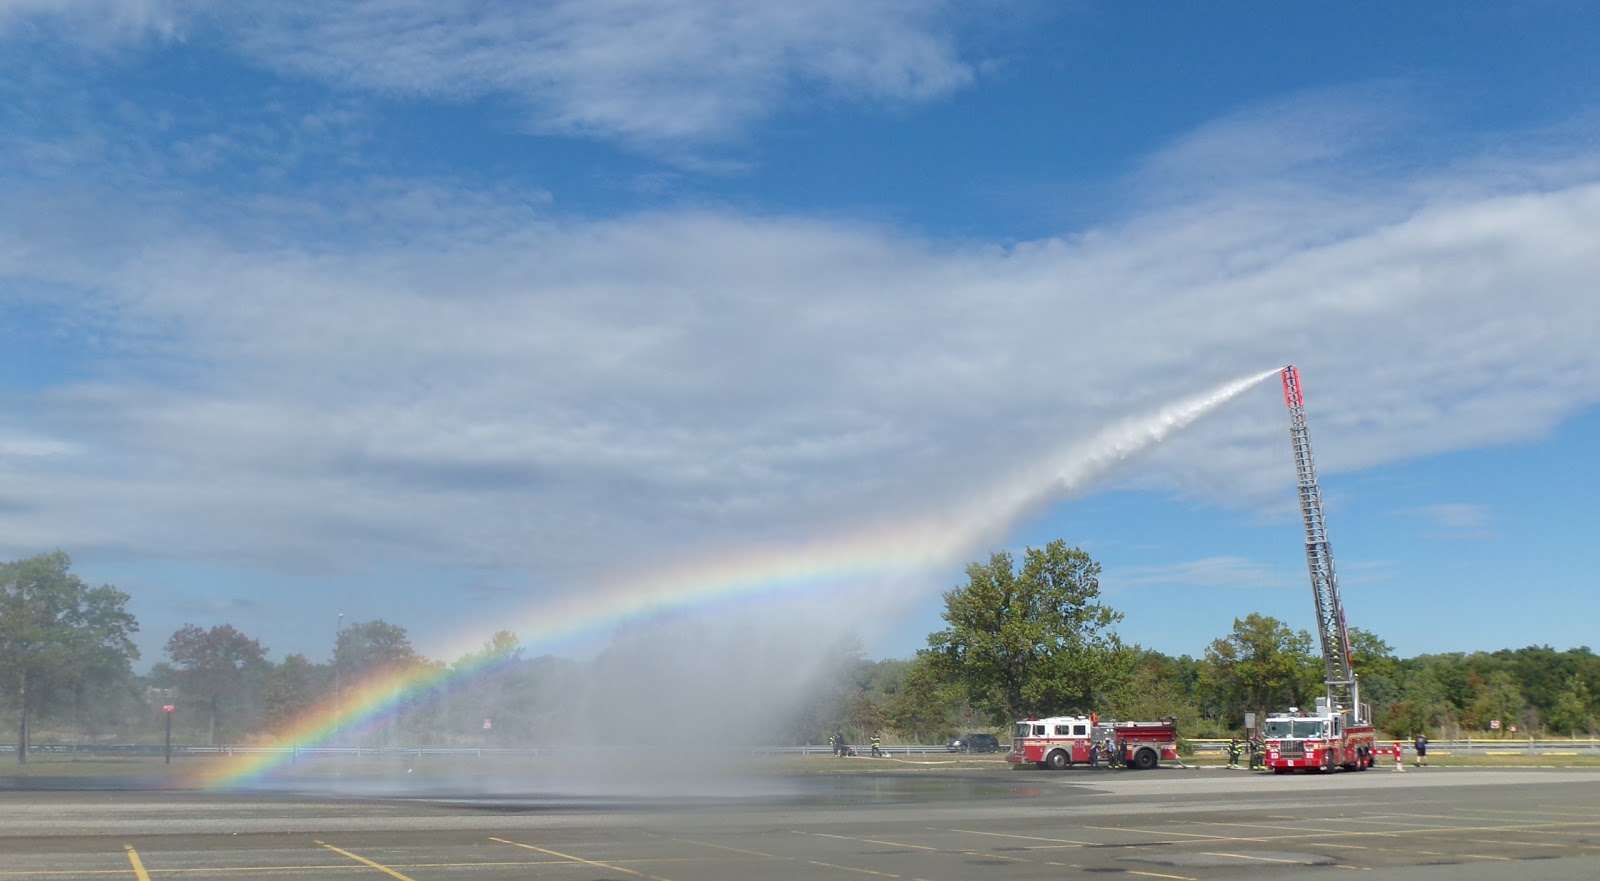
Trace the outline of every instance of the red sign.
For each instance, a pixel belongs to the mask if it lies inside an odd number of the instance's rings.
[[[492,728],[492,723],[491,719],[485,718],[482,725],[483,729],[488,730]]]
[[[163,705],[162,709],[164,713],[170,714],[174,712],[176,708],[175,705],[169,705]]]

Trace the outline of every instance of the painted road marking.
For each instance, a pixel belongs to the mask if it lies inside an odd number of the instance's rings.
[[[1162,836],[1173,835],[1210,841],[1235,841],[1262,842],[1272,840],[1278,837],[1291,838],[1296,836],[1279,836],[1254,838],[1181,832],[1174,830],[1166,830],[1146,829],[1135,827],[1116,827],[1084,826],[1080,828],[1094,829],[1099,831],[1134,832]],[[1100,846],[1107,846],[1111,843],[1104,843]],[[1127,846],[1139,846],[1137,845],[1123,845]],[[1173,843],[1183,843],[1174,841]]]
[[[1201,852],[1202,855],[1261,861],[1266,862],[1295,864],[1298,865],[1308,865],[1307,861],[1296,859],[1289,859],[1265,857],[1250,855],[1220,852]]]
[[[792,830],[797,834],[841,840],[874,844],[882,846],[897,847],[918,850],[935,852],[940,850],[940,848],[894,842],[882,840],[822,833],[808,832],[797,830]]]
[[[593,867],[622,872],[639,877],[654,879],[654,881],[668,881],[663,878],[617,865],[594,861],[536,846],[495,837],[491,837],[489,840],[546,854]]]
[[[804,863],[821,867],[899,879],[905,877],[895,874],[868,870],[817,861],[786,856],[690,839],[666,836],[661,836],[668,840],[780,861],[795,863]],[[914,878],[909,881],[924,881],[924,879]]]
[[[316,844],[331,851],[375,869],[401,881],[415,881],[407,876],[386,866],[351,852],[326,843],[319,840],[314,840]]]
[[[1080,847],[1089,846],[1094,843],[1071,840],[1044,837],[961,829],[950,829],[945,831],[972,835],[998,837],[1019,840],[1048,842],[1059,847]],[[927,827],[932,831],[942,831],[931,827]],[[1044,849],[1042,848],[1029,848],[1033,849]]]
[[[124,845],[125,851],[129,860],[137,881],[150,881],[149,876],[136,850],[130,845]]]

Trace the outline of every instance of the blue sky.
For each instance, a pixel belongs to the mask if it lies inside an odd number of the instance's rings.
[[[1600,266],[1598,12],[1586,3],[1207,4],[895,0],[476,3],[214,3],[203,0],[0,0],[0,553],[9,559],[62,547],[85,575],[131,591],[147,664],[180,625],[232,623],[282,653],[326,657],[337,615],[406,625],[421,649],[443,656],[537,617],[550,601],[671,560],[708,560],[750,545],[803,549],[834,537],[900,530],[976,503],[1031,463],[1060,462],[1103,429],[1286,362],[1300,364],[1349,617],[1407,654],[1534,645],[1595,645],[1585,535],[1600,437]],[[1309,629],[1312,622],[1281,394],[1268,381],[1087,480],[1059,487],[1020,518],[1004,511],[954,559],[1063,538],[1096,554],[1126,639],[1192,655],[1257,610]],[[900,573],[886,603],[864,582],[817,614],[861,631],[873,656],[907,657],[938,624],[939,593],[960,581],[959,564]]]

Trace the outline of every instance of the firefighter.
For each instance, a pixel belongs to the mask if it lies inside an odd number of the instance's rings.
[[[1266,770],[1266,766],[1265,762],[1266,754],[1264,741],[1257,737],[1253,737],[1249,740],[1250,752],[1250,770],[1255,771]]]
[[[846,754],[846,747],[842,732],[836,730],[831,740],[835,757],[844,757]]]
[[[1236,770],[1239,766],[1239,762],[1241,754],[1241,747],[1237,737],[1233,737],[1230,741],[1227,747],[1228,761],[1228,768]]]
[[[871,737],[871,755],[874,757],[879,757],[882,755],[881,746],[881,738],[878,733],[874,733]]]
[[[1088,763],[1090,768],[1098,768],[1100,756],[1103,744],[1102,740],[1093,740],[1091,743],[1088,756]]]

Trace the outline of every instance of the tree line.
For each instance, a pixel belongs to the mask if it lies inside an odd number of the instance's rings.
[[[617,685],[639,679],[639,657],[658,657],[697,638],[681,630],[631,633],[589,660],[527,655],[513,632],[495,632],[478,649],[452,661],[425,658],[412,646],[406,628],[380,619],[342,625],[327,660],[292,654],[274,662],[267,646],[231,624],[180,627],[164,644],[163,657],[144,674],[135,674],[137,619],[126,609],[129,596],[110,585],[91,586],[71,572],[70,558],[60,551],[0,565],[0,695],[0,712],[10,714],[20,762],[31,742],[149,742],[161,727],[163,706],[175,706],[174,731],[179,742],[218,744],[282,740],[305,712],[378,675],[397,674],[417,683],[353,737],[363,743],[509,746],[564,744],[592,739],[596,717],[664,690],[647,681],[634,693]],[[1019,717],[1083,713],[1126,719],[1177,718],[1186,737],[1225,736],[1240,730],[1246,715],[1308,705],[1323,691],[1321,655],[1310,634],[1268,616],[1247,613],[1196,658],[1123,643],[1114,629],[1123,616],[1100,597],[1098,562],[1060,540],[1023,551],[1020,561],[1004,551],[967,566],[965,582],[944,594],[943,627],[910,659],[868,660],[858,639],[848,636],[827,646],[809,689],[738,734],[774,744],[820,743],[836,729],[859,741],[875,733],[904,742],[938,742],[967,730],[1004,730]],[[1435,737],[1593,735],[1600,715],[1600,658],[1585,646],[1560,652],[1548,646],[1400,658],[1372,631],[1352,629],[1354,662],[1377,725],[1392,737],[1425,732]],[[685,706],[678,724],[687,738],[732,730],[720,711]],[[664,706],[651,715],[666,727],[672,709]],[[715,688],[715,669],[695,672]]]

